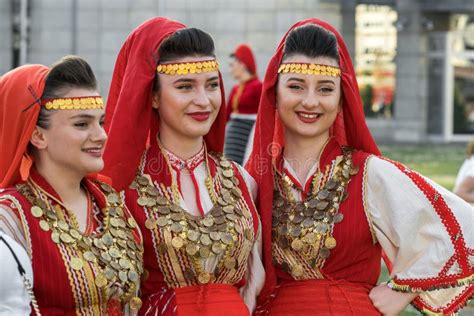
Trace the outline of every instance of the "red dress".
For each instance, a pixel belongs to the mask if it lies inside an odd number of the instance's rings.
[[[259,312],[267,312],[271,315],[304,315],[311,311],[320,315],[379,315],[368,296],[370,289],[375,286],[380,272],[381,247],[374,242],[363,205],[362,184],[365,164],[368,154],[361,152],[353,152],[350,160],[358,172],[351,176],[346,188],[347,199],[339,207],[332,219],[321,209],[316,218],[310,216],[298,220],[294,218],[300,215],[279,213],[277,206],[284,200],[288,200],[288,190],[284,187],[291,182],[300,186],[284,169],[282,160],[277,163],[275,181],[276,190],[275,204],[273,226],[273,258],[276,268],[278,286],[271,298],[258,309]],[[326,188],[331,179],[343,170],[339,164],[344,156],[341,148],[333,138],[326,146],[320,157],[320,175],[305,184],[304,196],[310,195],[315,196]],[[305,251],[298,249],[307,242],[315,246]],[[316,226],[316,232],[313,236],[310,230],[304,229],[311,224]],[[310,197],[305,203],[312,203]],[[295,221],[302,224],[295,225]],[[319,210],[319,205],[315,206]]]
[[[355,72],[347,49],[339,33],[329,23],[316,19],[306,19],[296,23],[288,30],[270,61],[265,75],[257,120],[253,152],[246,167],[259,185],[258,207],[262,222],[263,255],[266,275],[264,287],[260,293],[258,313],[274,315],[364,315],[378,313],[368,297],[369,290],[374,286],[378,276],[382,249],[391,266],[391,279],[386,285],[394,290],[409,293],[420,293],[411,303],[423,312],[448,314],[458,311],[474,294],[472,260],[474,240],[472,232],[472,208],[452,193],[398,163],[383,158],[366,124]],[[283,126],[276,109],[277,86],[280,68],[283,64],[286,39],[292,30],[305,25],[314,25],[333,33],[337,40],[338,62],[340,72],[341,103],[337,117],[328,131],[330,138],[319,158],[315,156],[314,180],[300,186],[292,175],[290,163],[282,162],[281,155],[285,142]],[[341,150],[339,145],[354,149],[354,152]],[[304,193],[302,197],[297,196],[298,191]]]
[[[202,217],[195,217],[183,209],[174,199],[169,176],[160,166],[167,166],[157,145],[152,145],[145,153],[139,172],[130,189],[126,189],[126,202],[143,233],[145,253],[144,264],[147,275],[141,285],[143,304],[140,315],[222,315],[223,310],[228,315],[248,315],[249,311],[238,290],[244,285],[249,256],[256,238],[258,226],[258,217],[249,193],[239,169],[228,161],[209,154],[209,167],[219,199],[219,204],[215,206]],[[235,211],[230,208],[222,211],[230,197],[225,192],[231,191],[233,199],[236,200]],[[224,247],[224,253],[214,248]],[[230,227],[225,228],[226,223],[230,223]],[[197,164],[204,163],[198,160]]]
[[[335,139],[331,138],[322,150],[317,170],[305,184],[301,185],[294,176],[290,165],[277,160],[274,173],[275,186],[272,215],[272,256],[276,274],[276,286],[257,309],[256,314],[285,315],[380,315],[369,297],[369,292],[376,284],[380,272],[381,248],[393,264],[393,274],[388,286],[396,290],[408,290],[421,293],[411,303],[424,312],[451,314],[463,306],[472,295],[472,264],[468,261],[472,253],[472,236],[469,232],[469,206],[449,192],[424,180],[421,176],[398,163],[359,151],[350,151],[341,147]]]
[[[27,182],[4,190],[0,194],[0,203],[13,210],[20,220],[28,247],[28,252],[32,261],[34,284],[34,294],[42,315],[123,315],[123,306],[133,298],[132,304],[136,304],[138,300],[135,296],[142,268],[142,248],[140,234],[133,219],[128,214],[117,195],[107,184],[87,178],[83,180],[83,184],[92,199],[86,232],[82,235],[77,229],[77,221],[59,204],[60,198],[51,186],[37,172],[32,172]],[[119,294],[110,294],[115,290],[120,290]]]

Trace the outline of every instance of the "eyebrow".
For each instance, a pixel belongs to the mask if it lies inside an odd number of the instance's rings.
[[[181,78],[176,80],[172,83],[181,83],[179,82],[187,83],[194,82],[197,80],[190,78]],[[207,82],[209,81],[213,81],[218,79],[220,77],[216,76],[213,76],[215,77],[212,77],[206,80]]]
[[[295,81],[303,83],[305,83],[305,80],[300,78],[292,77],[291,77],[286,81]],[[330,83],[334,84],[336,83],[332,80],[319,80],[318,83]]]
[[[300,78],[293,77],[289,77],[291,78],[287,79],[287,81],[295,81],[303,83],[305,83],[305,80]]]
[[[69,118],[69,119],[73,120],[71,119],[79,119],[77,118],[86,119],[94,119],[95,117],[94,115],[86,114],[78,114],[76,115],[75,115]],[[101,115],[100,118],[101,119],[105,118],[105,113]]]

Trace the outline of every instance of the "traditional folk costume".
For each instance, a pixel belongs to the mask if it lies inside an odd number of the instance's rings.
[[[0,280],[3,280],[0,284],[0,315],[30,315],[31,311],[30,302],[33,301],[33,304],[36,304],[32,290],[33,273],[32,271],[31,262],[25,249],[11,237],[0,230],[0,258],[2,258],[2,268],[0,271]]]
[[[225,121],[225,110],[222,106],[210,131],[204,138],[204,144],[200,152],[188,160],[182,160],[161,146],[158,140],[159,128],[159,118],[152,108],[152,85],[157,72],[169,75],[217,71],[216,60],[177,64],[157,64],[159,47],[165,38],[186,26],[164,18],[154,18],[144,23],[132,32],[123,46],[117,59],[107,107],[106,126],[110,131],[105,156],[108,175],[112,177],[119,189],[125,188],[125,200],[143,233],[145,253],[144,258],[146,277],[142,284],[142,297],[144,304],[140,312],[143,315],[221,315],[224,310],[227,315],[248,315],[255,305],[255,299],[263,283],[264,272],[259,253],[259,221],[248,185],[252,185],[254,180],[242,169],[222,156]]]
[[[82,184],[89,197],[88,218],[86,232],[80,232],[76,217],[62,203],[61,198],[44,178],[35,170],[27,153],[27,147],[41,107],[58,110],[103,108],[102,98],[98,97],[88,97],[41,100],[48,68],[41,65],[28,65],[16,69],[4,75],[0,81],[0,109],[2,156],[0,160],[0,229],[24,246],[32,262],[34,285],[33,291],[37,304],[33,304],[36,314],[49,315],[120,315],[138,310],[141,303],[136,294],[143,269],[141,236],[136,224],[124,206],[118,194],[107,184],[98,180],[99,176],[89,176],[83,179]]]
[[[230,94],[227,106],[227,118],[228,122],[226,130],[225,145],[224,149],[226,157],[242,165],[246,162],[251,150],[255,124],[262,87],[262,83],[258,78],[256,70],[256,65],[254,56],[249,46],[242,44],[237,47],[233,55],[234,57],[245,65],[252,76],[247,82],[238,84],[233,87]]]
[[[323,65],[305,64],[282,64],[285,36],[270,63],[265,77],[256,131],[254,150],[247,166],[259,185],[258,205],[262,222],[266,283],[260,295],[256,315],[379,315],[368,296],[369,292],[376,284],[380,271],[380,262],[382,249],[392,266],[389,286],[397,291],[422,293],[412,302],[414,306],[426,313],[450,314],[462,307],[474,293],[472,284],[473,274],[474,236],[472,226],[472,207],[443,188],[397,162],[382,157],[366,125],[353,66],[343,40],[334,28],[320,20],[310,19],[295,24],[290,30],[305,24],[316,24],[334,33],[338,40],[340,68]],[[342,109],[330,131],[331,135],[305,181],[300,183],[290,165],[283,155],[283,128],[275,110],[277,77],[280,72],[341,76],[342,96]]]

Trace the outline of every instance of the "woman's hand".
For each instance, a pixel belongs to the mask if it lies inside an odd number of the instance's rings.
[[[382,314],[386,316],[399,315],[413,299],[419,295],[416,293],[406,293],[394,291],[385,284],[380,284],[372,289],[369,294],[370,300],[371,298],[373,304]]]

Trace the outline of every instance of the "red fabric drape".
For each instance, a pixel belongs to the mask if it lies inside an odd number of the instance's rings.
[[[123,45],[116,60],[107,103],[105,128],[108,133],[108,139],[104,155],[105,165],[104,174],[111,177],[115,188],[122,191],[133,179],[143,152],[147,145],[147,140],[154,137],[159,130],[157,113],[152,110],[152,88],[159,59],[158,50],[162,42],[175,32],[186,27],[181,23],[162,17],[156,17],[146,21],[132,31]],[[223,152],[224,134],[226,121],[225,114],[225,103],[222,79],[219,73],[222,99],[222,104],[217,118],[210,131],[205,137],[207,147],[210,151]]]
[[[265,75],[256,126],[253,150],[246,167],[250,173],[256,180],[259,187],[259,194],[257,202],[262,222],[262,236],[264,247],[263,253],[266,276],[265,284],[260,294],[260,300],[264,300],[267,296],[271,294],[276,284],[276,275],[272,262],[271,243],[273,185],[272,161],[279,153],[284,144],[282,127],[281,122],[276,112],[276,87],[278,76],[278,68],[282,60],[286,38],[293,29],[306,24],[315,24],[334,33],[337,39],[341,71],[342,109],[331,129],[331,135],[335,137],[339,144],[374,154],[381,154],[366,124],[361,100],[354,69],[347,49],[342,38],[334,28],[325,22],[317,19],[306,19],[293,25],[284,36],[278,47],[276,52],[270,61]]]
[[[3,188],[9,187],[22,180],[26,180],[29,174],[29,170],[32,164],[32,160],[26,154],[28,144],[35,127],[40,109],[40,98],[43,93],[46,77],[50,68],[43,65],[36,64],[22,66],[8,72],[0,78],[0,171],[0,187]]]

